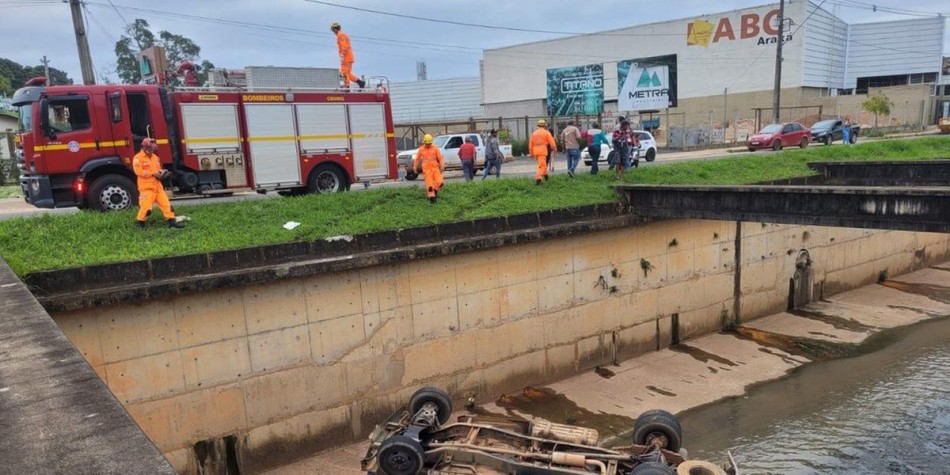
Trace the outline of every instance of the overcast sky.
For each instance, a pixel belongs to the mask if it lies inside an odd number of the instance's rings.
[[[334,40],[328,28],[332,22],[339,21],[352,38],[357,59],[354,69],[357,74],[387,76],[394,81],[415,80],[415,60],[426,60],[430,79],[477,76],[482,48],[491,48],[556,37],[550,34],[485,29],[387,16],[313,3],[306,0],[113,0],[116,10],[105,0],[87,0],[89,38],[95,68],[98,75],[114,70],[114,46],[126,23],[144,17],[156,32],[163,29],[192,38],[202,47],[202,57],[218,66],[237,69],[252,65],[336,67],[338,62]],[[766,0],[603,0],[583,1],[561,0],[428,0],[328,0],[333,3],[422,17],[530,29],[575,32],[592,32],[666,20],[679,19],[767,4]],[[0,56],[34,66],[44,54],[50,58],[51,66],[64,70],[79,83],[81,79],[69,8],[62,0],[0,0]],[[912,16],[871,11],[871,2],[883,7],[949,15],[950,0],[826,0],[823,7],[851,23],[916,18]],[[950,54],[950,34],[944,44],[945,56]],[[192,15],[206,19],[191,19],[180,15]]]

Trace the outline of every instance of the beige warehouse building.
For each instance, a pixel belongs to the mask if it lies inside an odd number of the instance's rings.
[[[755,108],[766,109],[758,113],[764,122],[770,122],[779,6],[775,3],[751,8],[518,45],[484,51],[482,66],[482,95],[486,117],[546,116],[547,69],[594,64],[603,64],[604,122],[610,123],[619,113],[639,119],[660,118],[659,139],[670,125],[687,129],[700,128],[688,145],[700,145],[713,134],[729,140],[741,140],[757,126]],[[916,126],[933,124],[937,117],[950,113],[950,81],[944,68],[943,51],[946,19],[939,17],[850,25],[816,3],[805,0],[789,0],[785,6],[786,29],[782,78],[782,108],[782,120],[816,121],[819,110],[822,116],[851,116],[862,124],[872,124],[875,117],[862,111],[861,104],[871,94],[882,92],[894,103],[890,116],[878,118],[882,126]],[[618,109],[617,61],[675,54],[677,99],[675,107],[635,113]]]

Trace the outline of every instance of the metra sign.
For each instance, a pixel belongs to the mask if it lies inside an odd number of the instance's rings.
[[[687,31],[687,45],[706,47],[711,43],[758,38],[758,45],[767,44],[776,42],[775,36],[778,36],[777,20],[779,13],[779,9],[774,9],[762,16],[756,13],[748,13],[741,15],[737,24],[733,24],[733,19],[729,17],[723,17],[715,23],[704,20],[696,20],[688,24]],[[785,37],[785,41],[791,40],[791,35]]]

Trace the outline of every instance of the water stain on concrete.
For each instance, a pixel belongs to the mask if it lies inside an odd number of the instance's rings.
[[[947,316],[940,313],[928,311],[923,309],[912,307],[896,305],[888,305],[888,309],[889,308],[897,310],[902,310],[909,311],[921,314],[931,318],[939,318]]]
[[[520,394],[504,395],[495,403],[500,407],[504,408],[512,416],[516,412],[548,420],[552,422],[596,429],[602,437],[623,433],[633,428],[634,419],[625,416],[600,412],[596,413],[579,406],[565,396],[549,388],[541,388],[525,387]]]
[[[946,304],[950,304],[950,288],[942,286],[930,284],[912,283],[890,280],[880,283],[880,285],[908,293],[924,296],[936,301]]]
[[[833,342],[817,339],[788,336],[743,326],[739,326],[735,330],[737,337],[753,341],[761,345],[781,350],[792,355],[818,361],[853,356],[859,351],[859,346],[854,344]]]
[[[670,347],[670,350],[686,354],[701,362],[706,363],[710,361],[733,367],[738,366],[738,364],[726,358],[708,352],[699,348],[686,344],[678,344]]]
[[[673,392],[656,387],[656,386],[649,385],[645,388],[649,390],[665,396],[674,397],[678,395],[674,393]]]
[[[767,347],[761,347],[757,351],[767,354],[778,357],[784,362],[789,365],[798,366],[800,363],[795,360],[791,358],[787,355]]]
[[[825,323],[830,325],[836,329],[841,330],[845,330],[858,333],[869,333],[877,330],[877,328],[869,325],[863,324],[854,319],[849,319],[812,310],[794,309],[787,312],[793,315]]]
[[[599,366],[598,365],[595,369],[595,373],[602,377],[606,379],[609,379],[615,376],[616,374],[612,371],[606,368]]]

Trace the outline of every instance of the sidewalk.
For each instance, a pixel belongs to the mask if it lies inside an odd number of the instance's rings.
[[[611,367],[600,368],[552,384],[542,389],[527,388],[522,393],[499,397],[502,402],[485,405],[480,410],[492,413],[548,418],[554,422],[592,425],[600,430],[602,442],[614,437],[623,437],[637,415],[648,409],[660,408],[677,413],[725,398],[744,395],[750,385],[783,377],[792,370],[809,362],[848,355],[869,337],[881,331],[943,316],[950,316],[950,267],[947,263],[899,277],[882,285],[872,285],[834,296],[830,301],[816,302],[797,314],[782,313],[755,320],[740,327],[736,333],[716,333],[685,342],[675,347],[643,355]],[[304,460],[267,472],[274,475],[318,474],[333,475],[361,474],[359,463],[368,445],[364,442],[329,450]],[[803,347],[816,348],[811,354]]]

